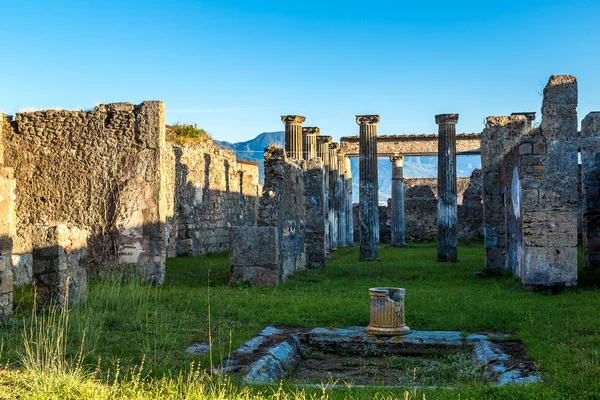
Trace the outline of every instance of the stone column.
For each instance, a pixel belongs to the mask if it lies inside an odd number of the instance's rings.
[[[299,160],[303,159],[302,140],[302,124],[306,118],[302,116],[293,115],[281,116],[282,121],[285,125],[285,150],[287,157]]]
[[[340,144],[336,143],[331,143],[329,150],[329,156],[330,160],[329,171],[329,215],[330,237],[330,249],[334,251],[338,250],[339,237],[338,234],[338,213],[339,207],[338,198],[339,174],[337,158],[337,150]]]
[[[317,136],[317,157],[321,158],[323,163],[324,175],[324,185],[325,191],[323,208],[324,212],[325,224],[326,246],[326,250],[330,251],[329,218],[329,197],[330,193],[329,186],[329,166],[330,162],[329,155],[329,147],[332,141],[331,136]]]
[[[527,128],[532,128],[533,126],[533,121],[535,120],[536,116],[536,112],[514,112],[516,113],[512,113],[511,116],[517,116],[521,115],[525,117],[527,121]]]
[[[379,253],[377,243],[377,234],[379,227],[378,184],[377,151],[377,125],[381,118],[377,115],[363,115],[361,116],[356,116],[357,123],[360,127],[360,190],[359,197],[360,219],[360,255],[359,260],[379,260]]]
[[[457,199],[456,176],[456,124],[458,120],[458,114],[443,114],[436,115],[435,119],[438,126],[438,243],[438,261],[447,262],[457,262],[458,231],[457,228]]]
[[[338,247],[347,247],[347,229],[346,225],[347,221],[346,216],[347,211],[346,192],[346,172],[344,160],[345,158],[345,152],[341,147],[338,151],[338,167],[339,171],[337,199],[338,205]]]
[[[345,157],[344,160],[346,175],[346,227],[347,231],[346,235],[347,245],[352,247],[354,244],[353,216],[353,202],[352,196],[353,192],[352,183],[352,178],[351,161],[349,157]]]
[[[302,127],[303,151],[303,158],[307,161],[317,157],[317,137],[320,133],[320,128],[316,127]]]
[[[390,161],[392,162],[392,189],[391,212],[391,247],[405,247],[405,228],[404,205],[404,187],[403,166],[404,156],[400,155],[395,155],[390,157]]]
[[[596,269],[600,269],[600,158],[596,155],[600,154],[600,112],[592,112],[585,117],[582,123],[581,131],[582,189],[583,232],[584,264],[585,268]]]

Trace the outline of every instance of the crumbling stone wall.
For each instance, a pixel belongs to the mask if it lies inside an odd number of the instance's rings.
[[[577,248],[579,187],[580,182],[577,161],[578,147],[577,116],[577,80],[572,76],[555,76],[551,77],[545,89],[542,107],[542,123],[539,129],[522,130],[516,145],[502,155],[500,184],[505,197],[505,208],[504,219],[506,230],[505,262],[521,280],[525,287],[553,287],[574,286],[577,281]]]
[[[405,225],[407,241],[431,241],[437,239],[437,178],[405,178]],[[459,240],[478,240],[482,235],[482,224],[483,218],[481,170],[474,170],[471,177],[457,177],[458,219],[458,226]],[[391,232],[390,200],[387,207],[380,206],[380,242],[389,243],[391,239]],[[357,223],[358,211],[357,204],[353,204],[354,218],[354,234],[359,235]]]
[[[163,102],[145,102],[139,105],[120,103],[101,105],[90,111],[74,111],[54,110],[19,113],[13,118],[4,119],[5,164],[15,170],[17,228],[14,253],[20,256],[31,254],[33,246],[33,226],[48,224],[69,224],[91,232],[88,243],[90,264],[102,266],[97,272],[101,272],[120,264],[139,269],[151,282],[160,283],[164,280],[164,265],[166,254],[165,223],[168,211],[165,172],[167,159],[165,137],[165,108]]]
[[[15,182],[12,169],[3,166],[3,161],[4,148],[2,139],[3,135],[2,123],[0,125],[0,321],[6,321],[12,316],[13,296],[13,273],[11,269],[12,265],[11,257],[13,249],[13,243],[16,232],[15,229]],[[0,123],[2,120],[2,115],[0,112]]]
[[[582,186],[581,201],[582,212],[578,214],[582,216],[582,233],[584,252],[584,266],[589,269],[596,269],[600,268],[600,112],[592,112],[587,115],[582,122],[581,137],[581,154],[582,164],[580,170]]]
[[[229,249],[229,228],[233,226],[252,226],[256,224],[258,208],[258,166],[236,161],[235,153],[216,147],[211,140],[190,145],[169,145],[170,166],[167,180],[168,192],[172,194],[169,199],[173,212],[173,218],[168,219],[167,226],[169,241],[168,252],[170,257],[185,255],[195,256],[213,252],[221,252]]]
[[[53,306],[60,306],[84,302],[87,294],[87,232],[71,226],[63,225],[50,226],[46,225],[32,227],[33,263],[33,281],[36,294],[36,309],[41,310]]]
[[[320,158],[314,158],[305,162],[304,167],[304,201],[306,209],[306,234],[305,238],[306,248],[306,259],[308,267],[325,269],[326,255],[325,215],[328,210],[325,209],[325,184],[323,164]]]
[[[287,277],[306,267],[305,239],[306,229],[306,211],[304,203],[304,193],[303,162],[287,158],[283,148],[270,146],[265,151],[265,181],[259,207],[259,226],[274,226],[278,228],[280,274],[278,282],[284,282]]]

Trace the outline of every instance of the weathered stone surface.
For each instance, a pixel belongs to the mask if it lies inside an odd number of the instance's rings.
[[[456,124],[458,120],[458,114],[442,114],[435,117],[439,129],[438,136],[438,261],[448,262],[457,262],[457,257],[458,236],[457,223],[457,199],[456,176]]]
[[[90,111],[76,111],[54,110],[18,113],[12,123],[5,119],[3,123],[6,148],[4,155],[6,166],[14,168],[16,181],[16,196],[17,232],[14,253],[20,255],[30,254],[32,250],[32,231],[34,226],[58,221],[80,227],[90,232],[89,245],[89,261],[98,267],[96,273],[112,267],[118,262],[137,265],[144,269],[147,279],[160,284],[164,279],[164,263],[166,255],[166,239],[164,223],[167,217],[166,165],[165,122],[165,107],[163,102],[145,102],[139,105],[120,103],[101,105]]]
[[[312,268],[325,268],[326,257],[325,212],[325,187],[324,170],[322,162],[320,158],[314,158],[305,163],[304,182],[304,199],[306,210],[306,251],[307,267]]]
[[[279,241],[277,228],[274,226],[260,226],[256,227],[244,226],[230,228],[229,232],[230,238],[230,245],[229,262],[231,270],[231,282],[237,284],[237,283],[248,282],[258,286],[273,286],[279,284],[280,278]]]
[[[306,229],[306,210],[304,202],[304,190],[303,163],[286,157],[283,149],[275,146],[269,146],[265,151],[265,183],[263,189],[263,195],[260,199],[258,226],[277,226],[279,246],[279,272],[280,282],[284,282],[289,276],[306,267],[305,237]]]
[[[316,127],[302,127],[303,152],[303,159],[307,161],[317,157],[317,136],[320,135],[320,128]]]
[[[378,198],[377,139],[377,125],[380,120],[379,115],[366,115],[362,116],[357,116],[356,120],[360,127],[360,184],[359,188],[360,232],[360,260],[379,260],[379,251],[378,247],[379,235],[379,211]]]
[[[340,187],[339,166],[337,152],[339,145],[338,143],[331,143],[329,147],[329,185],[328,196],[329,230],[329,236],[330,242],[329,246],[330,250],[334,251],[338,250],[339,242],[339,195]]]
[[[172,257],[183,255],[197,256],[213,252],[222,252],[229,249],[229,238],[228,229],[232,226],[252,226],[256,224],[258,209],[258,191],[262,190],[258,182],[258,167],[250,163],[238,162],[234,153],[217,147],[211,140],[189,145],[179,146],[170,144],[171,156],[169,163],[167,192],[173,194],[169,198],[169,206],[173,211],[173,217],[167,219],[167,233],[169,241],[168,255]]]
[[[13,174],[13,170],[2,166],[1,149],[0,152],[0,322],[7,321],[11,318],[13,309],[13,294],[14,282],[12,268],[12,260],[13,244],[16,233],[15,224],[16,220],[15,213],[15,180]],[[0,141],[2,138],[2,129],[0,123]],[[0,148],[4,147],[1,141],[0,142]]]
[[[294,115],[281,116],[282,121],[285,125],[285,152],[287,156],[292,159],[301,160],[303,159],[302,134],[302,124],[306,119],[306,117]]]
[[[583,243],[584,251],[584,262],[586,268],[595,269],[600,268],[600,112],[592,112],[585,117],[582,123],[581,138],[582,184]]]
[[[323,161],[324,177],[324,189],[325,193],[324,200],[324,208],[326,247],[328,253],[330,249],[330,206],[329,175],[330,162],[329,153],[329,147],[332,142],[331,136],[317,136],[317,156]]]
[[[352,198],[353,196],[351,162],[349,157],[345,157],[344,160],[345,171],[345,175],[346,205],[345,204],[346,210],[346,234],[347,246],[354,246],[354,216]]]
[[[507,260],[506,251],[506,224],[505,220],[507,216],[503,189],[500,181],[501,175],[502,163],[506,155],[518,142],[520,135],[524,134],[528,128],[527,119],[521,115],[514,115],[509,117],[499,116],[501,117],[489,116],[486,121],[486,127],[482,133],[482,158],[484,218],[484,227],[486,258],[485,270],[490,273],[495,273],[506,268],[512,268],[512,260]]]
[[[62,225],[38,225],[33,228],[32,236],[33,254],[33,280],[36,293],[36,305],[38,310],[54,306],[60,307],[64,305],[85,301],[87,290],[87,244],[88,232],[72,226]]]

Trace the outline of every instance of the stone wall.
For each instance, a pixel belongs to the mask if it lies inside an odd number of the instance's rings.
[[[140,269],[150,282],[161,283],[164,279],[164,265],[166,254],[165,222],[168,212],[165,172],[167,159],[165,140],[165,108],[163,102],[145,102],[139,105],[120,103],[101,105],[90,111],[74,111],[54,110],[19,113],[13,118],[3,119],[5,149],[4,156],[6,166],[14,168],[16,183],[16,238],[14,242],[14,254],[21,259],[32,252],[32,228],[37,225],[68,224],[89,231],[89,264],[101,266],[102,271],[120,264]]]
[[[16,234],[15,227],[15,182],[12,168],[5,168],[3,162],[4,147],[2,139],[3,135],[2,116],[0,112],[0,321],[8,320],[12,315],[13,293],[13,282],[12,261],[11,257],[13,249],[13,242]]]
[[[233,226],[252,226],[256,224],[258,207],[258,194],[261,188],[258,182],[258,167],[252,163],[237,162],[235,153],[216,147],[210,139],[193,145],[168,145],[171,154],[167,182],[170,204],[173,210],[173,217],[167,220],[167,229],[169,241],[168,256],[173,257],[183,255],[197,256],[213,252],[221,252],[229,249],[229,228]]]
[[[437,178],[405,178],[405,209],[406,241],[429,241],[436,240],[438,227],[437,216]],[[458,231],[460,240],[476,240],[482,237],[482,193],[481,170],[474,170],[471,177],[457,177],[458,221]],[[390,199],[387,207],[379,206],[380,220],[380,243],[390,243],[391,237],[391,230]],[[354,234],[357,239],[359,234],[357,225],[358,211],[358,204],[353,204],[354,218]]]
[[[306,267],[305,239],[306,229],[306,211],[304,201],[304,195],[303,162],[287,158],[283,148],[270,146],[265,151],[265,182],[259,208],[259,226],[274,226],[278,229],[279,251],[279,272],[278,283],[284,282],[287,277]]]

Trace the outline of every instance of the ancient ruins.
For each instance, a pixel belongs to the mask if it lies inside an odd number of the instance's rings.
[[[190,145],[177,145],[166,140],[165,103],[157,102],[103,104],[90,111],[46,110],[1,117],[0,124],[0,316],[5,320],[11,317],[13,287],[33,283],[39,307],[84,300],[87,278],[116,273],[140,276],[154,285],[165,282],[165,258],[230,250],[231,282],[250,282],[256,285],[277,285],[304,268],[325,268],[329,253],[359,242],[361,261],[379,260],[379,243],[386,242],[399,248],[414,240],[438,240],[438,261],[455,262],[460,259],[459,239],[472,240],[484,234],[486,255],[482,274],[492,276],[509,269],[528,287],[563,287],[577,284],[577,234],[582,233],[586,268],[597,268],[600,263],[600,113],[592,113],[583,119],[581,134],[577,129],[577,81],[573,76],[552,75],[544,91],[541,126],[533,126],[534,112],[488,117],[482,133],[457,134],[458,114],[435,115],[438,134],[377,136],[378,115],[356,115],[358,136],[343,137],[337,144],[317,127],[303,127],[305,116],[289,115],[281,118],[285,128],[285,148],[270,146],[264,152],[265,181],[259,185],[257,165],[238,161],[233,153],[215,146],[210,139]],[[417,155],[438,156],[438,179],[404,179],[403,158]],[[377,157],[388,157],[392,165],[392,196],[386,208],[379,205]],[[482,154],[482,171],[476,170],[470,178],[456,178],[456,156]],[[360,157],[359,205],[352,204],[351,157]],[[578,152],[583,165],[578,167]]]

